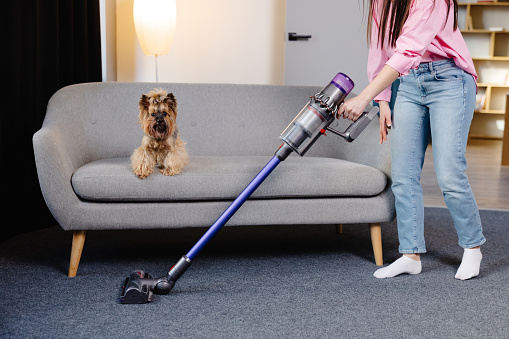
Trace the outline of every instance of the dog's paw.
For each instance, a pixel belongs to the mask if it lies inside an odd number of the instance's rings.
[[[140,178],[140,179],[144,179],[148,177],[152,172],[152,171],[145,168],[146,169],[141,168],[137,168],[133,170],[134,174]]]
[[[169,167],[171,168],[166,167],[165,168],[161,168],[160,171],[163,175],[169,176],[173,176],[177,175],[181,172],[181,168]]]

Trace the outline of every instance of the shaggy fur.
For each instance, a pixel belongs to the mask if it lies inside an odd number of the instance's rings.
[[[158,165],[162,174],[173,176],[179,174],[189,161],[189,157],[185,147],[185,143],[180,139],[178,128],[176,121],[177,113],[177,100],[173,94],[161,89],[156,89],[147,94],[143,94],[139,102],[139,122],[145,134],[142,139],[142,146],[135,150],[131,157],[132,167],[134,173],[141,179],[148,177],[153,171],[155,166]]]

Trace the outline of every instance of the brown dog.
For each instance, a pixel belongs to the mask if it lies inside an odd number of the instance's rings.
[[[185,147],[185,143],[180,139],[178,128],[176,121],[177,113],[177,100],[173,94],[161,89],[156,89],[147,94],[143,94],[139,102],[139,122],[145,134],[142,139],[142,146],[135,150],[131,157],[132,167],[134,173],[141,179],[148,177],[153,171],[155,166],[159,165],[161,173],[173,176],[179,174],[189,161],[189,157]]]

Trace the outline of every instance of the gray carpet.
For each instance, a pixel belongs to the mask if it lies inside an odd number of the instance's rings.
[[[143,231],[89,232],[77,278],[66,277],[72,234],[55,227],[17,236],[0,245],[1,296],[0,309],[0,338],[298,338],[508,338],[506,327],[509,322],[509,256],[507,252],[509,241],[509,211],[481,211],[487,242],[483,247],[484,258],[480,277],[462,282],[453,278],[462,256],[448,210],[440,208],[426,208],[426,235],[428,252],[423,258],[423,272],[416,276],[405,275],[391,279],[379,280],[371,276],[375,268],[367,226],[345,225],[343,235],[335,234],[333,225],[250,227],[225,227],[200,254],[169,295],[155,296],[153,303],[141,305],[121,305],[116,302],[124,279],[133,269],[143,269],[157,276],[163,275],[188,250],[206,229],[159,231]],[[383,225],[384,261],[389,263],[398,258],[396,228],[394,222]]]

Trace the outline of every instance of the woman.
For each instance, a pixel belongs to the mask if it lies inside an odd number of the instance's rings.
[[[433,144],[433,155],[438,182],[455,225],[460,245],[464,250],[462,261],[455,275],[456,279],[466,280],[478,275],[482,257],[480,246],[485,242],[477,205],[465,173],[466,167],[465,151],[470,125],[474,112],[477,76],[470,54],[457,26],[457,0],[370,0],[368,26],[370,48],[368,62],[368,76],[371,83],[357,96],[345,101],[338,113],[347,119],[355,120],[374,99],[380,104],[380,143],[387,141],[387,132],[391,128],[392,189],[395,196],[395,202],[401,258],[374,273],[376,278],[389,278],[403,273],[416,274],[421,272],[420,254],[426,252],[424,236],[424,209],[422,188],[420,178],[426,149],[431,137]],[[400,82],[392,118],[389,103],[391,95],[391,85],[398,77]]]

